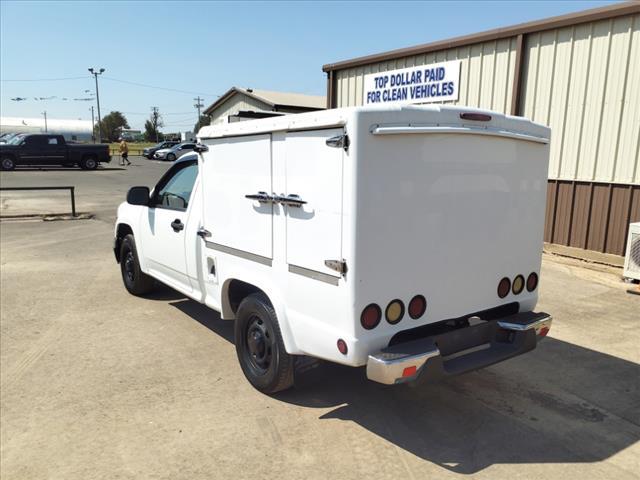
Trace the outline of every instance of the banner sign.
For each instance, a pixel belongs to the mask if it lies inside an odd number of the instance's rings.
[[[426,103],[458,100],[459,92],[460,67],[461,61],[456,60],[439,63],[369,74],[364,77],[363,105],[368,105],[392,103]]]

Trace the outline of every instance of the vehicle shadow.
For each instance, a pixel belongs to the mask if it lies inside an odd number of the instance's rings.
[[[384,386],[367,380],[364,368],[353,368],[326,362],[296,377],[296,388],[274,395],[281,401],[302,407],[323,409],[319,420],[339,420],[352,422],[415,456],[455,473],[471,475],[497,464],[584,463],[603,461],[640,440],[640,366],[635,363],[548,337],[535,351],[492,367],[438,383],[418,386]],[[233,344],[233,322],[221,320],[217,313],[196,302],[184,298],[170,304]]]

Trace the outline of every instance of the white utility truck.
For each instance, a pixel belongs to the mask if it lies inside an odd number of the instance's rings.
[[[550,129],[524,119],[478,109],[440,106],[383,106],[339,109],[205,127],[198,134],[197,154],[173,164],[151,192],[147,187],[133,187],[117,213],[114,249],[126,289],[135,296],[147,294],[157,280],[220,312],[222,319],[235,319],[235,344],[239,362],[248,380],[260,391],[272,393],[292,386],[296,367],[304,357],[314,357],[352,366],[365,366],[368,379],[387,384],[427,381],[478,369],[532,350],[550,328],[551,316],[535,312],[543,239]]]

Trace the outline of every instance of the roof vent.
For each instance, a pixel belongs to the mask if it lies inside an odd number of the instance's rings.
[[[246,91],[250,93],[254,92],[253,91],[253,89],[251,88],[247,88]]]

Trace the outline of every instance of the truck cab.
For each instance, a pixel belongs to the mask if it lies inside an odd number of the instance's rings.
[[[0,144],[0,164],[3,170],[12,170],[17,166],[30,166],[43,165],[72,167],[76,165],[85,170],[93,170],[101,163],[108,163],[111,159],[108,149],[108,145],[92,144],[67,144],[63,135],[47,134],[29,134],[16,137],[6,144]]]
[[[133,187],[117,213],[114,250],[128,292],[143,296],[159,281],[220,312],[222,319],[235,320],[236,351],[245,376],[259,390],[269,394],[292,386],[300,359],[311,357],[354,366],[365,366],[369,379],[385,384],[430,381],[484,367],[532,350],[550,329],[551,315],[534,311],[538,293],[549,147],[549,129],[521,118],[464,107],[424,106],[387,106],[340,109],[207,127],[199,131],[197,151],[178,160],[153,189]]]

